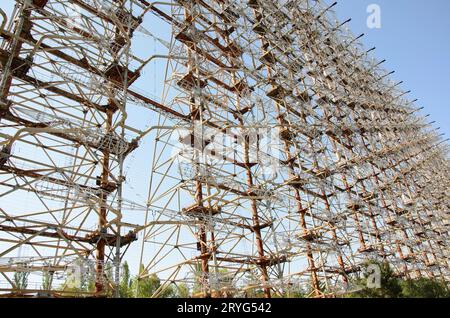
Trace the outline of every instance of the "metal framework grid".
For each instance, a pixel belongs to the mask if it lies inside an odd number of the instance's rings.
[[[388,261],[399,276],[414,277],[425,276],[448,280],[448,146],[414,104],[384,70],[380,61],[374,60],[347,28],[334,17],[333,6],[321,1],[204,0],[149,3],[143,0],[18,0],[11,20],[2,12],[0,59],[1,65],[0,136],[0,258],[9,260],[0,263],[1,297],[32,295],[43,290],[35,288],[20,289],[10,275],[22,271],[57,276],[82,258],[94,266],[95,292],[77,292],[77,296],[104,296],[118,290],[120,264],[130,246],[140,245],[141,278],[157,273],[163,282],[153,297],[161,296],[167,288],[189,284],[195,297],[251,296],[260,291],[264,296],[285,295],[297,284],[314,297],[339,296],[353,277],[359,277],[367,260]],[[148,199],[145,204],[132,202],[123,195],[125,180],[123,168],[129,154],[138,149],[140,140],[152,133],[153,137]],[[133,49],[134,34],[148,15],[159,18],[173,30],[165,39],[158,39],[166,48],[166,55],[137,57]],[[154,57],[167,59],[163,96],[159,102],[131,86]],[[158,124],[149,128],[139,127],[128,117],[130,104],[158,115]],[[55,296],[74,296],[73,292],[56,285],[46,287],[45,293]],[[24,245],[29,246],[29,256],[20,259],[10,256]],[[127,222],[127,213],[143,213],[142,223]]]

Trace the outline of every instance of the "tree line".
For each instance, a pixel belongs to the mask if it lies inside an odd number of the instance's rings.
[[[450,298],[450,289],[447,281],[433,278],[420,277],[416,278],[401,278],[396,275],[388,263],[376,263],[372,262],[365,265],[374,264],[379,267],[380,285],[376,288],[367,283],[371,277],[366,273],[362,277],[351,280],[349,285],[358,287],[352,291],[343,291],[336,297],[351,298]],[[173,282],[168,285],[163,286],[160,278],[155,274],[149,274],[141,264],[139,275],[132,276],[127,262],[125,261],[119,287],[119,298],[148,298],[152,297],[171,298],[187,298],[201,295],[201,287],[198,283],[190,287],[186,283]],[[87,293],[93,293],[95,289],[94,281],[83,279],[75,286],[66,281],[61,287],[61,291],[70,292],[76,296],[82,296]],[[312,292],[299,287],[280,292],[273,297],[288,298],[304,298],[311,297]],[[14,272],[13,281],[18,290],[27,290],[29,271]],[[263,297],[263,292],[261,288],[250,289],[243,294],[233,293],[233,287],[225,294],[217,295],[224,297]],[[52,278],[49,273],[44,273],[42,280],[42,291],[49,290],[51,286]],[[107,297],[114,297],[113,288],[107,288]],[[333,294],[321,285],[321,291],[324,295]],[[226,278],[228,285],[232,286],[232,278]],[[222,276],[227,277],[225,271]],[[249,280],[253,279],[256,277],[250,277]]]

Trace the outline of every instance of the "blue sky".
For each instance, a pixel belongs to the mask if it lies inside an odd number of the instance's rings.
[[[427,1],[409,0],[341,0],[335,7],[339,20],[344,21],[353,18],[349,25],[355,35],[366,33],[362,40],[367,48],[377,47],[373,55],[380,60],[387,59],[384,65],[385,69],[397,71],[391,77],[399,81],[404,80],[403,89],[413,91],[408,95],[412,99],[419,99],[416,105],[424,107],[423,114],[431,114],[430,121],[436,121],[435,127],[441,127],[441,131],[446,134],[446,138],[450,138],[450,118],[449,114],[450,100],[450,0],[431,0]],[[369,15],[366,11],[368,4],[378,4],[381,9],[381,29],[368,29],[366,22]]]

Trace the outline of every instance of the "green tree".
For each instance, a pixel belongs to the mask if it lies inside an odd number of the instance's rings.
[[[193,270],[194,272],[195,283],[194,283],[192,292],[194,296],[197,295],[201,294],[203,292],[202,281],[202,269],[200,261],[199,263],[198,261],[195,265]]]
[[[384,262],[384,263],[369,262],[364,265],[368,266],[372,264],[377,265],[380,270],[380,276],[381,284],[380,288],[372,288],[368,287],[368,282],[369,276],[365,273],[364,277],[355,281],[355,284],[362,287],[362,289],[349,295],[349,297],[362,298],[394,298],[401,297],[402,288],[399,279],[395,276],[393,271],[388,263]]]
[[[421,277],[417,279],[411,280],[406,280],[401,282],[402,290],[402,297],[409,298],[450,298],[450,290],[445,282],[437,281],[430,279]]]
[[[190,291],[188,286],[184,283],[177,283],[174,289],[174,298],[189,298],[190,296]]]
[[[50,290],[51,288],[52,281],[53,275],[53,273],[49,271],[45,271],[43,272],[42,283],[42,289],[45,290]]]
[[[81,259],[77,259],[71,268],[71,270],[68,274],[64,283],[62,286],[62,291],[71,292],[78,296],[82,296],[84,293],[91,292],[95,292],[95,275],[91,273],[85,263],[85,260]]]
[[[160,288],[161,284],[160,280],[156,274],[149,274],[145,269],[142,263],[140,267],[139,275],[133,278],[132,283],[132,288],[134,296],[138,298],[149,298],[154,296],[155,292]],[[169,288],[161,293],[159,297],[169,297],[173,295],[173,290],[170,285]]]
[[[306,298],[308,293],[300,286],[298,284],[294,284],[294,285],[287,288],[283,293],[282,298]]]
[[[18,272],[20,271],[16,272],[15,272],[13,277],[14,285],[15,285],[17,289],[22,290],[26,289],[28,285],[28,280],[29,272],[22,271]]]
[[[119,287],[119,292],[120,298],[131,298],[133,297],[132,284],[132,280],[128,263],[126,261],[123,265],[123,272]]]
[[[346,297],[357,298],[440,298],[450,298],[450,291],[446,283],[447,282],[439,281],[422,277],[414,279],[401,279],[395,276],[393,271],[388,263],[376,263],[372,262],[367,264],[375,264],[379,266],[381,273],[381,284],[380,288],[371,288],[367,287],[367,275],[364,277],[354,282],[357,286],[363,286],[361,290],[346,295]]]

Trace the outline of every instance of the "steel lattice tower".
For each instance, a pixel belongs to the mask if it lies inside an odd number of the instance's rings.
[[[77,292],[77,296],[117,296],[121,264],[129,248],[138,250],[141,278],[156,274],[163,282],[153,296],[162,296],[167,288],[189,284],[195,297],[216,297],[289,294],[291,287],[298,283],[313,297],[338,296],[354,278],[360,276],[367,261],[388,262],[399,276],[410,278],[423,276],[448,280],[448,193],[449,177],[448,145],[407,94],[382,66],[347,28],[345,23],[337,22],[332,6],[324,1],[300,0],[206,0],[159,2],[140,0],[18,0],[11,18],[2,11],[0,58],[1,75],[0,98],[0,260],[1,290],[4,296],[27,295],[39,292],[40,288],[17,286],[12,277],[15,272],[30,272],[57,278],[44,290],[51,295],[74,296],[73,292],[55,283],[78,261],[91,266],[95,291]],[[124,166],[143,140],[150,140],[151,155],[145,154],[151,162],[147,202],[135,202],[127,197],[126,189],[138,181],[125,178]],[[163,59],[166,65],[160,100],[136,88],[153,59]],[[154,55],[140,45],[139,31],[160,42],[161,51]],[[141,25],[149,18],[162,24],[171,32],[157,37]],[[135,116],[150,112],[155,122],[142,124]],[[28,246],[26,257],[13,257],[22,246]]]

